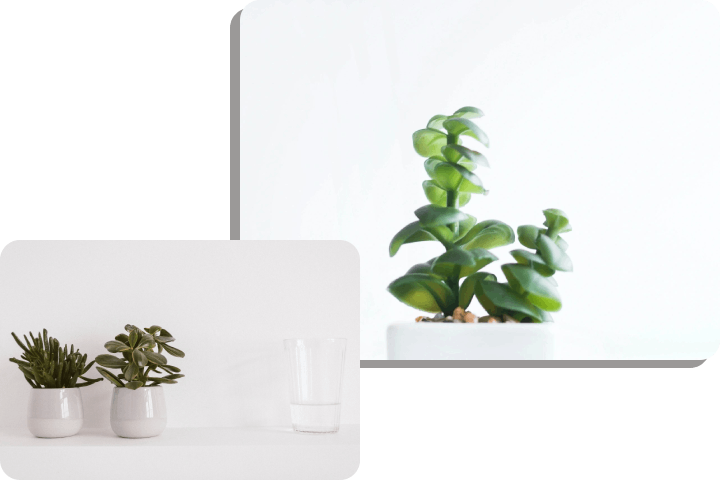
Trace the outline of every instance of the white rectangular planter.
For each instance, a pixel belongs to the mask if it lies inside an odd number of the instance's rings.
[[[552,359],[554,352],[553,323],[520,323],[516,324],[502,323],[497,324],[477,323],[438,323],[421,322],[417,323],[396,323],[387,328],[388,360],[543,360]]]

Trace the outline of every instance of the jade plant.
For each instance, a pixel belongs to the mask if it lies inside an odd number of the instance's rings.
[[[96,367],[99,373],[106,378],[117,387],[126,388],[134,390],[146,386],[154,386],[162,384],[176,384],[178,378],[184,377],[179,368],[167,364],[167,358],[162,354],[163,350],[173,357],[185,357],[184,351],[167,344],[175,340],[169,332],[159,326],[152,326],[141,331],[138,327],[129,324],[125,326],[126,333],[122,333],[116,336],[114,340],[105,343],[104,347],[111,353],[119,353],[121,357],[108,354],[98,355],[95,360],[101,367]],[[120,374],[116,375],[107,368],[120,370]]]
[[[490,279],[483,279],[475,283],[474,292],[483,307],[493,318],[530,323],[551,322],[552,318],[549,312],[561,310],[562,303],[553,274],[557,271],[570,272],[574,269],[572,262],[566,251],[569,245],[559,234],[572,231],[567,215],[559,209],[547,209],[543,211],[545,218],[544,229],[530,225],[518,226],[518,240],[524,246],[535,251],[519,249],[510,252],[517,263],[505,264],[501,267],[508,283],[499,283]]]
[[[58,340],[48,336],[47,330],[43,329],[42,336],[39,332],[36,338],[31,332],[29,333],[31,341],[24,335],[25,344],[24,345],[13,331],[12,336],[23,351],[21,355],[22,361],[12,357],[8,360],[18,365],[26,380],[34,388],[72,388],[88,386],[103,380],[102,378],[91,379],[84,376],[96,361],[92,361],[86,365],[87,354],[82,354],[71,345],[69,351],[66,344],[62,349]]]
[[[535,252],[518,249],[510,252],[517,263],[504,264],[501,268],[507,282],[499,282],[495,274],[479,271],[497,259],[488,249],[512,244],[515,240],[513,229],[503,222],[492,219],[477,223],[476,218],[461,211],[473,194],[488,194],[479,177],[472,172],[479,166],[489,166],[485,155],[462,145],[461,139],[468,137],[489,148],[488,136],[470,119],[483,117],[483,113],[475,107],[464,107],[449,115],[434,115],[426,127],[413,133],[413,145],[416,152],[426,159],[424,165],[430,179],[423,182],[424,193],[430,203],[414,211],[417,219],[398,232],[390,243],[390,257],[394,256],[404,244],[426,241],[438,241],[445,249],[444,253],[423,263],[417,264],[389,285],[388,290],[403,303],[422,311],[439,314],[434,318],[449,321],[475,321],[477,317],[465,311],[475,296],[489,315],[479,320],[491,322],[551,322],[551,312],[560,310],[562,303],[553,274],[557,271],[572,272],[572,263],[566,252],[568,245],[560,234],[572,231],[567,215],[559,209],[544,209],[545,229],[525,224],[518,228],[518,237],[521,244]],[[417,321],[431,319],[419,316]]]
[[[389,253],[392,258],[404,244],[427,241],[438,241],[446,251],[441,255],[412,267],[401,277],[392,282],[388,288],[389,292],[402,302],[419,310],[451,316],[458,307],[467,308],[473,297],[478,282],[497,279],[493,274],[478,271],[498,258],[488,250],[515,242],[514,230],[508,225],[498,220],[487,220],[478,223],[476,218],[460,210],[469,202],[473,194],[488,194],[479,177],[473,172],[478,166],[489,167],[487,159],[483,154],[462,144],[462,140],[469,139],[489,148],[488,136],[471,120],[484,116],[478,108],[464,107],[449,115],[434,115],[425,128],[417,131],[412,135],[414,150],[425,159],[424,166],[430,179],[423,182],[422,186],[429,204],[422,206],[414,212],[417,219],[400,230],[390,242]]]

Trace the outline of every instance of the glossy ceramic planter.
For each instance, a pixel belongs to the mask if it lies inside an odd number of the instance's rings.
[[[552,323],[517,324],[459,323],[398,323],[390,326],[387,333],[388,359],[393,360],[543,360],[554,359],[554,336]]]
[[[55,438],[72,436],[79,432],[83,424],[83,406],[80,388],[31,388],[28,406],[27,423],[29,431],[37,437],[46,438]]]
[[[164,392],[161,386],[143,387],[134,390],[124,388],[114,387],[111,405],[111,428],[118,436],[128,438],[144,438],[160,435],[166,427],[167,417]]]

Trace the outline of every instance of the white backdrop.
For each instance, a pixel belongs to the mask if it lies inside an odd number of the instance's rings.
[[[169,363],[180,368],[186,376],[178,384],[163,386],[168,401],[168,427],[276,426],[290,424],[288,368],[282,341],[287,338],[339,337],[348,339],[340,423],[359,423],[359,263],[356,250],[346,242],[128,241],[117,242],[60,241],[54,242],[13,242],[0,255],[0,349],[3,359],[13,356],[20,358],[21,351],[10,335],[11,330],[21,337],[31,329],[35,334],[44,328],[64,345],[73,343],[91,358],[105,352],[104,343],[115,338],[128,322],[142,328],[157,324],[169,330],[177,340],[173,344],[186,353],[185,359],[168,356]],[[25,425],[26,402],[30,388],[15,365],[5,360],[0,363],[0,426]],[[86,427],[109,427],[111,385],[106,381],[83,388]],[[88,376],[95,378],[100,376],[93,366]]]
[[[714,273],[720,266],[720,259],[712,253],[719,232],[716,218],[720,115],[720,21],[712,5],[699,0],[489,1],[344,1],[259,0],[246,8],[241,19],[241,239],[346,239],[359,249],[362,265],[362,359],[384,358],[386,325],[396,321],[411,321],[418,313],[394,299],[384,288],[410,267],[444,251],[437,243],[406,245],[390,260],[387,246],[395,233],[414,219],[413,210],[427,203],[422,191],[423,161],[412,149],[411,134],[436,113],[448,114],[465,105],[478,106],[487,115],[477,122],[490,136],[489,169],[476,170],[491,194],[476,197],[463,209],[479,219],[499,219],[513,226],[543,223],[542,209],[553,207],[567,211],[575,231],[565,235],[576,272],[557,276],[565,306],[556,316],[558,359],[689,359],[710,357],[720,343],[720,326],[714,314]],[[487,269],[497,273],[517,244],[494,251],[501,259]],[[470,309],[482,311],[475,300]]]

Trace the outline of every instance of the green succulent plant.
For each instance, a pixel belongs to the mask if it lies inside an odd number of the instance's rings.
[[[519,249],[510,252],[517,263],[505,264],[501,267],[508,283],[484,280],[475,283],[474,292],[483,308],[491,315],[496,316],[508,315],[522,322],[553,322],[550,312],[559,311],[563,305],[557,287],[557,283],[553,276],[556,271],[570,272],[574,269],[572,262],[566,251],[569,244],[558,234],[572,231],[567,215],[559,209],[547,209],[543,211],[545,216],[544,229],[529,225],[520,226],[517,230],[520,243],[535,252]]]
[[[445,253],[426,262],[415,265],[388,286],[389,292],[402,302],[421,311],[451,315],[457,306],[467,308],[475,292],[475,285],[481,281],[497,279],[494,274],[478,271],[498,258],[488,250],[515,242],[515,233],[509,225],[497,220],[488,220],[478,223],[476,218],[459,210],[469,202],[473,194],[488,195],[478,175],[472,172],[479,166],[490,167],[486,158],[482,153],[462,145],[462,139],[471,139],[489,148],[488,136],[470,119],[483,117],[483,113],[475,107],[464,107],[449,115],[435,115],[429,121],[426,127],[413,133],[413,145],[416,152],[426,159],[424,165],[430,179],[423,182],[422,187],[429,203],[415,211],[416,220],[400,230],[390,242],[389,253],[392,258],[404,244],[427,241],[438,241],[445,249]]]
[[[179,368],[167,364],[167,358],[162,354],[163,350],[174,357],[185,357],[184,352],[167,344],[175,340],[169,332],[159,326],[152,326],[141,331],[138,327],[129,324],[125,326],[126,333],[122,333],[116,336],[114,340],[105,343],[104,347],[111,353],[120,353],[121,357],[108,354],[98,355],[95,360],[101,367],[96,367],[99,373],[116,386],[134,390],[146,386],[154,386],[162,384],[176,384],[178,378],[184,377]],[[120,376],[111,372],[106,369],[121,369]],[[166,375],[162,373],[157,370],[162,370]]]
[[[404,303],[419,310],[451,316],[457,307],[467,308],[475,296],[489,315],[500,317],[507,315],[522,322],[552,322],[551,312],[560,310],[562,303],[553,274],[557,271],[572,272],[572,262],[566,252],[568,245],[559,234],[571,231],[567,215],[559,209],[544,209],[545,229],[525,224],[518,228],[518,238],[521,244],[535,252],[518,249],[510,252],[517,263],[504,264],[501,268],[508,282],[500,283],[495,275],[480,270],[497,259],[488,249],[513,244],[516,235],[510,226],[497,220],[477,222],[476,218],[461,211],[473,194],[488,194],[479,177],[472,172],[479,166],[489,166],[485,155],[462,145],[461,138],[469,137],[489,148],[488,136],[470,120],[482,117],[483,113],[475,107],[465,107],[448,116],[438,115],[431,118],[426,127],[413,133],[413,145],[416,152],[425,158],[425,169],[430,177],[422,186],[429,203],[415,211],[417,219],[400,230],[391,241],[389,251],[392,258],[404,244],[426,241],[439,241],[446,251],[439,256],[414,266],[388,286],[389,292]]]
[[[52,337],[48,337],[47,330],[43,329],[42,336],[39,332],[37,337],[33,336],[32,332],[29,333],[31,341],[24,335],[25,344],[24,345],[13,331],[12,336],[23,351],[21,355],[22,361],[12,357],[8,360],[18,365],[26,380],[33,388],[72,388],[88,386],[103,380],[102,378],[91,379],[84,376],[96,361],[92,361],[86,365],[87,354],[82,354],[71,345],[69,352],[66,344],[62,349],[58,340]],[[78,379],[84,380],[78,383]]]

